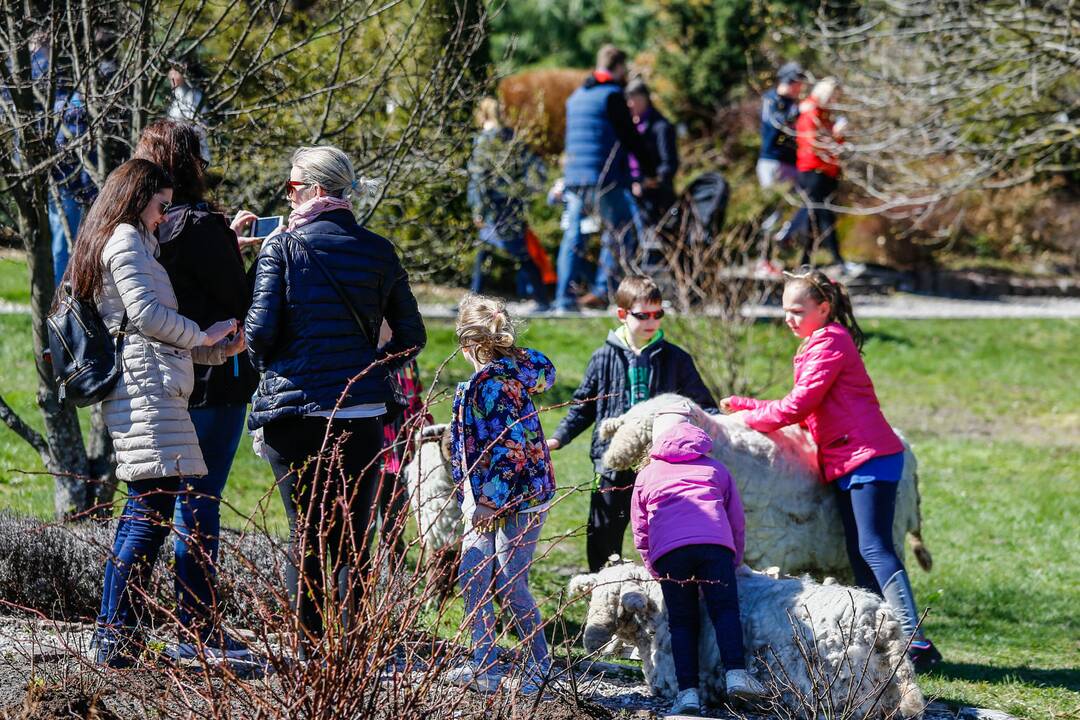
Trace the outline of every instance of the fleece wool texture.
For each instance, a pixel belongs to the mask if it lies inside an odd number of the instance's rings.
[[[811,580],[754,572],[743,566],[737,576],[741,621],[748,668],[778,697],[778,701],[794,715],[806,711],[803,698],[821,696],[820,711],[832,704],[838,716],[879,718],[919,716],[926,704],[907,654],[902,629],[883,600],[874,594],[828,581],[822,585]],[[655,696],[674,698],[677,687],[665,606],[660,586],[642,565],[618,562],[596,573],[576,576],[568,585],[571,598],[589,596],[589,605],[584,632],[585,649],[600,652],[624,643],[638,647],[646,680]],[[700,686],[705,702],[718,703],[723,698],[724,670],[711,623],[702,606],[699,638]],[[826,685],[830,701],[823,700]]]
[[[777,567],[782,574],[810,573],[819,578],[829,576],[850,577],[850,564],[846,553],[843,530],[832,489],[819,479],[816,446],[807,431],[794,425],[766,435],[749,428],[735,415],[709,415],[689,399],[673,394],[663,394],[633,407],[624,415],[604,421],[599,432],[612,442],[603,457],[604,466],[616,470],[635,468],[651,446],[654,429],[663,429],[683,418],[706,431],[714,441],[711,456],[726,465],[738,486],[746,517],[746,564],[756,568]],[[904,473],[899,485],[894,523],[894,544],[902,556],[905,535],[911,535],[913,550],[921,567],[930,570],[931,558],[921,539],[921,520],[916,459],[909,444],[904,441]]]

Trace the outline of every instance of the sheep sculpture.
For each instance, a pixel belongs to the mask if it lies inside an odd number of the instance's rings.
[[[748,666],[775,695],[774,699],[795,716],[833,715],[855,717],[917,717],[926,705],[907,654],[902,629],[880,597],[859,589],[841,586],[828,579],[824,585],[807,578],[779,577],[777,572],[759,573],[742,566],[737,575],[740,612]],[[574,577],[568,586],[571,597],[590,595],[583,640],[587,650],[603,652],[622,643],[638,647],[645,677],[654,695],[672,699],[677,692],[677,684],[661,587],[640,564],[624,563],[610,564],[598,573]],[[703,607],[699,644],[700,686],[704,701],[715,704],[723,697],[724,672],[711,624]]]
[[[632,469],[651,445],[654,429],[684,419],[705,430],[713,439],[712,455],[729,469],[738,486],[746,516],[746,563],[755,568],[776,567],[785,574],[809,572],[816,577],[832,576],[851,577],[841,521],[829,488],[819,480],[816,446],[807,431],[794,425],[766,435],[752,430],[736,415],[709,415],[693,402],[676,394],[664,394],[639,404],[620,417],[604,420],[600,428],[601,435],[611,440],[602,462],[611,469]],[[905,466],[898,492],[894,526],[894,544],[903,551],[905,534],[910,536],[914,553],[922,569],[929,570],[933,559],[922,541],[916,459],[908,443],[904,440]]]
[[[453,591],[458,557],[457,548],[463,533],[463,516],[455,495],[455,485],[450,470],[449,424],[426,426],[417,432],[416,453],[403,469],[409,500],[410,511],[417,525],[421,547],[427,564],[427,585],[436,591],[439,598],[445,598]]]

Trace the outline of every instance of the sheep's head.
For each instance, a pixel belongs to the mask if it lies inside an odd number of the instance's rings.
[[[685,397],[675,394],[667,393],[638,404],[619,417],[607,419],[600,424],[599,434],[601,438],[610,440],[610,445],[603,457],[605,467],[620,470],[632,468],[644,455],[651,444],[654,433],[660,432],[685,419],[699,425],[698,416],[704,413],[699,407]]]
[[[449,462],[451,457],[450,446],[450,425],[446,423],[440,424],[428,425],[418,430],[415,436],[416,445],[420,445],[433,442],[438,442],[440,446],[440,452],[444,462]]]
[[[641,566],[630,563],[612,564],[595,574],[575,576],[570,582],[569,589],[571,596],[579,596],[589,592],[590,599],[583,639],[586,649],[590,651],[603,651],[618,641],[638,644],[644,635],[652,631],[658,609],[650,596],[646,585],[651,579]]]

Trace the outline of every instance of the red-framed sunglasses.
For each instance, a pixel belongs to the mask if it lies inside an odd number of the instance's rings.
[[[631,316],[640,321],[651,319],[655,319],[657,320],[662,319],[665,315],[665,311],[661,308],[660,310],[644,312],[638,312],[628,311]]]
[[[284,186],[284,191],[286,195],[301,188],[307,187],[310,184],[298,181],[292,181],[291,179],[285,181]]]

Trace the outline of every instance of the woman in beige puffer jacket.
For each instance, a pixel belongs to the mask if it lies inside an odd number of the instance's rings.
[[[111,553],[106,563],[103,596],[94,641],[98,662],[115,667],[132,665],[141,652],[135,640],[142,594],[137,588],[144,587],[169,529],[175,496],[182,475],[205,475],[206,469],[186,404],[194,381],[192,353],[204,364],[220,363],[245,347],[242,334],[232,342],[225,339],[236,330],[236,321],[219,322],[203,331],[193,321],[177,313],[177,302],[167,272],[155,259],[159,245],[154,234],[171,202],[172,182],[166,172],[147,160],[128,160],[110,175],[81,227],[58,296],[69,286],[73,297],[93,300],[111,333],[118,336],[125,313],[128,318],[123,339],[121,380],[103,402],[104,417],[116,448],[118,478],[127,482],[128,496]]]
[[[129,317],[123,348],[123,372],[120,380],[101,406],[114,443],[118,480],[129,481],[172,476],[199,477],[207,472],[188,409],[188,401],[194,382],[193,356],[200,364],[217,365],[225,361],[223,346],[206,346],[207,336],[193,320],[177,313],[177,301],[166,270],[157,260],[158,239],[143,228],[124,223],[117,225],[102,252],[103,288],[96,305],[112,335],[117,335],[125,311]]]

